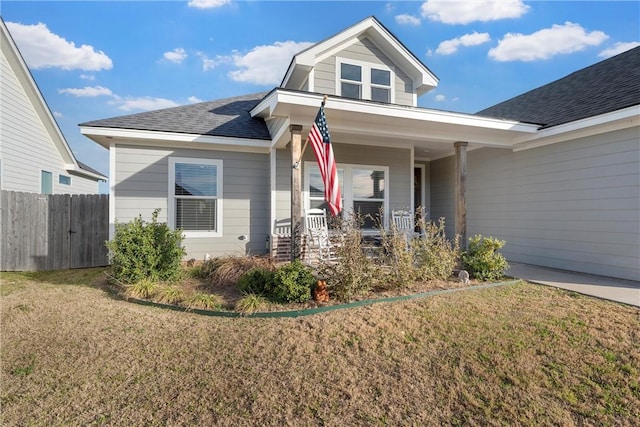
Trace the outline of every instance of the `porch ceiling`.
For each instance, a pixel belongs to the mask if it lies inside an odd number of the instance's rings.
[[[539,126],[512,121],[480,117],[472,115],[419,108],[375,103],[364,101],[330,97],[326,102],[325,111],[333,142],[338,143],[395,146],[415,149],[415,157],[435,159],[454,154],[453,143],[457,141],[465,141],[469,143],[469,149],[485,146],[511,148],[518,139],[536,132]],[[303,138],[308,133],[322,100],[323,95],[276,89],[252,110],[252,115],[264,118],[266,120],[280,118],[279,124],[271,130],[275,146],[279,148],[286,146],[290,138],[289,132],[282,128],[294,124],[303,125]]]

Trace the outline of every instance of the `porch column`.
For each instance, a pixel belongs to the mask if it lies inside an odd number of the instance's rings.
[[[293,261],[300,258],[302,242],[302,186],[300,161],[301,159],[301,137],[302,125],[290,125],[291,143],[291,157],[292,161],[291,184],[291,260]]]
[[[466,207],[466,187],[467,165],[467,142],[454,142],[455,152],[455,173],[456,177],[455,186],[455,233],[460,236],[460,245],[462,250],[467,250]]]

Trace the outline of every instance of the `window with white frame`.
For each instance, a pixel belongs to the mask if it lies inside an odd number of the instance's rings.
[[[186,237],[213,237],[222,235],[222,160],[185,158],[169,158],[169,225],[175,229],[182,229]]]
[[[59,184],[66,185],[68,186],[71,185],[71,178],[72,177],[61,174],[59,176]]]
[[[380,221],[379,213],[388,211],[388,197],[386,189],[388,182],[388,167],[382,166],[344,165],[338,164],[338,177],[340,184],[344,211],[348,216],[356,212],[364,221],[363,230],[375,230]],[[324,187],[318,166],[313,162],[305,162],[305,205],[306,209],[317,208],[328,210],[324,197]]]
[[[364,99],[381,102],[389,103],[393,102],[394,95],[392,86],[392,82],[394,78],[392,70],[381,64],[374,64],[353,60],[338,58],[336,60],[337,89],[338,95],[349,98],[358,99]]]

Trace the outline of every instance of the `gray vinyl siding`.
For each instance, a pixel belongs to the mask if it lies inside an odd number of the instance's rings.
[[[336,95],[336,60],[335,56],[331,56],[323,61],[315,64],[314,71],[314,92],[330,95]]]
[[[437,160],[430,162],[429,179],[430,182],[429,215],[430,220],[437,221],[441,218],[445,219],[446,232],[448,237],[452,239],[455,235],[455,202],[454,198],[455,190],[455,164],[454,157],[448,157],[446,158]]]
[[[640,146],[637,128],[590,137],[518,152],[495,149],[481,149],[468,152],[467,205],[468,237],[476,234],[491,235],[506,241],[503,252],[509,260],[575,271],[640,281]],[[435,186],[444,190],[437,204],[444,206],[440,211],[453,221],[453,169],[453,159],[449,158],[432,163],[432,180],[435,170],[439,170],[437,186],[432,182],[432,200],[435,206]]]
[[[388,148],[334,143],[333,146],[335,158],[338,159],[338,165],[342,164],[380,166],[389,166],[389,181],[386,188],[389,193],[389,209],[409,207],[411,203],[412,181],[412,163],[409,149]],[[277,151],[276,192],[276,222],[287,222],[290,218],[291,161],[290,150],[286,149]],[[304,180],[304,162],[310,162],[315,163],[316,159],[310,146],[308,146],[303,156],[303,163],[302,175]]]
[[[155,209],[160,208],[159,221],[167,221],[168,197],[169,157],[182,157],[198,159],[219,159],[223,161],[223,228],[221,237],[193,237],[185,238],[184,245],[187,250],[187,258],[203,259],[208,252],[212,257],[233,254],[260,254],[266,252],[265,237],[269,231],[269,156],[265,154],[243,153],[234,152],[184,149],[167,149],[119,145],[115,148],[116,170],[114,181],[114,191],[115,215],[118,222],[128,222],[139,215],[148,220]],[[240,236],[247,236],[248,240],[240,240]]]
[[[0,135],[0,157],[2,164],[2,177],[1,182],[2,190],[37,193],[41,192],[41,171],[47,171],[52,173],[53,186],[53,193],[79,194],[84,193],[98,193],[98,181],[72,175],[64,169],[65,163],[43,123],[34,106],[10,65],[3,52],[1,56],[0,69]],[[58,184],[60,174],[71,177],[71,186]]]
[[[336,57],[375,64],[382,64],[393,70],[396,79],[393,83],[395,91],[395,104],[414,106],[414,102],[413,91],[414,93],[413,83],[403,70],[393,64],[389,58],[368,39],[362,39],[344,49],[336,54],[315,65],[314,74],[314,91],[320,93],[331,95],[336,94]]]

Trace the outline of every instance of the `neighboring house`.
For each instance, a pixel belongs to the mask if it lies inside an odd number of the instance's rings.
[[[57,124],[4,22],[0,18],[0,38],[1,48],[0,79],[0,190],[53,194],[61,193],[76,194],[98,193],[98,182],[108,178],[76,160]]]
[[[394,208],[423,206],[431,219],[445,217],[449,235],[491,235],[507,241],[503,251],[509,260],[640,281],[640,92],[640,48],[636,48],[476,115],[417,108],[417,98],[438,85],[436,76],[372,16],[294,56],[280,86],[268,92],[88,122],[80,125],[82,133],[110,150],[110,222],[127,222],[139,215],[149,219],[154,209],[161,208],[160,219],[184,230],[188,258],[235,253],[262,253],[280,244],[282,225],[290,224],[296,201],[295,176],[301,170],[302,210],[323,205],[322,184],[312,149],[308,146],[296,170],[297,153],[312,124],[324,95],[328,95],[326,114],[339,171],[345,213],[384,211],[385,222]],[[301,220],[294,210],[294,224]]]

